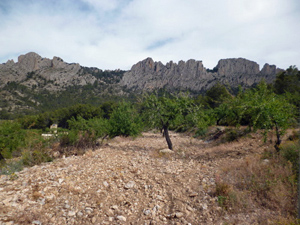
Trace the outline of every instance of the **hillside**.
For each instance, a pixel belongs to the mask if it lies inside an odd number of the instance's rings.
[[[242,58],[224,59],[220,60],[215,68],[211,70],[204,67],[201,61],[189,60],[187,62],[181,61],[177,63],[170,62],[164,65],[160,62],[154,62],[150,57],[132,66],[131,70],[127,71],[117,70],[102,70],[98,68],[91,68],[82,66],[76,63],[67,63],[57,56],[52,59],[44,58],[33,52],[18,57],[18,62],[10,60],[0,66],[0,118],[4,119],[8,119],[10,114],[24,114],[51,110],[62,107],[70,106],[77,103],[84,103],[97,104],[115,98],[120,98],[133,96],[138,93],[160,89],[164,89],[171,92],[178,91],[189,91],[195,94],[203,93],[214,85],[219,82],[233,89],[240,85],[246,88],[256,84],[263,79],[268,83],[273,83],[277,73],[282,70],[273,65],[265,64],[260,71],[258,63]]]
[[[116,137],[94,151],[90,150],[81,156],[74,156],[58,159],[53,162],[32,167],[10,176],[1,175],[0,180],[0,223],[13,224],[131,224],[253,224],[268,224],[284,215],[286,207],[277,208],[275,202],[272,209],[266,205],[260,205],[255,202],[255,197],[250,198],[254,202],[249,202],[249,198],[243,197],[244,206],[235,211],[221,207],[220,196],[216,195],[216,185],[222,174],[236,166],[242,165],[247,161],[250,169],[252,161],[262,166],[267,165],[269,161],[260,159],[256,156],[270,148],[270,143],[263,144],[259,134],[252,134],[238,141],[222,144],[214,142],[207,142],[181,134],[172,133],[170,137],[174,140],[175,154],[163,154],[158,151],[166,147],[164,138],[159,134],[149,132],[135,139],[129,138]],[[291,201],[286,204],[292,207]]]

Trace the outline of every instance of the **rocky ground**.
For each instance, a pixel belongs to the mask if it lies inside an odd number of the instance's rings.
[[[267,147],[256,135],[252,135],[239,141],[219,145],[202,141],[183,134],[170,133],[174,146],[174,153],[161,153],[160,150],[166,148],[166,143],[161,134],[148,132],[135,139],[119,137],[112,139],[94,151],[90,150],[81,156],[74,156],[57,159],[53,162],[27,168],[13,176],[0,175],[0,224],[194,224],[259,224],[261,217],[272,212],[260,210],[253,210],[248,213],[230,214],[218,205],[217,198],[214,194],[216,176],[220,170],[231,165],[238,163],[246,157],[260,153]]]

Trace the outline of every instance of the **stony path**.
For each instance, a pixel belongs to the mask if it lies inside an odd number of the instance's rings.
[[[53,162],[25,169],[17,174],[17,179],[11,181],[9,176],[1,175],[0,180],[0,224],[194,224],[225,224],[231,217],[218,206],[217,198],[213,196],[215,185],[215,176],[222,165],[234,163],[240,160],[246,155],[257,153],[258,140],[249,138],[248,143],[238,142],[222,146],[212,147],[200,140],[186,136],[172,133],[171,137],[175,147],[175,154],[160,154],[159,150],[165,148],[165,142],[160,134],[144,133],[143,136],[135,139],[118,137],[105,144],[98,150],[86,152],[83,156],[75,156],[58,159]],[[240,224],[252,224],[256,216],[242,215],[240,219]]]

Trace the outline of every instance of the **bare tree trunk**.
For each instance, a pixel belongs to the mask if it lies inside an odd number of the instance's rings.
[[[280,147],[281,141],[281,140],[279,128],[277,122],[275,122],[276,135],[277,139],[275,143],[275,146],[274,146],[277,152],[281,151],[280,150],[279,145]]]
[[[168,148],[171,150],[173,150],[171,139],[170,140],[168,129],[168,125],[163,125],[163,127],[164,135],[168,145]]]
[[[4,158],[2,154],[1,153],[0,151],[0,161],[4,160]]]
[[[164,130],[162,127],[160,130],[162,134],[163,137],[165,137]]]

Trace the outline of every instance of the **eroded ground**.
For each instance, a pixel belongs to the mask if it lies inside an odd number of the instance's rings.
[[[83,156],[74,156],[58,159],[53,162],[27,168],[16,174],[14,181],[11,177],[2,175],[0,179],[0,224],[194,224],[258,224],[261,217],[272,212],[257,210],[239,214],[229,214],[218,205],[217,199],[214,195],[215,185],[215,179],[221,169],[238,163],[247,156],[263,152],[268,146],[256,135],[251,135],[236,142],[218,145],[210,143],[181,134],[171,133],[175,154],[160,154],[159,150],[166,148],[165,139],[158,133],[144,133],[140,138],[128,138],[118,137],[104,144],[98,150],[86,152]]]

